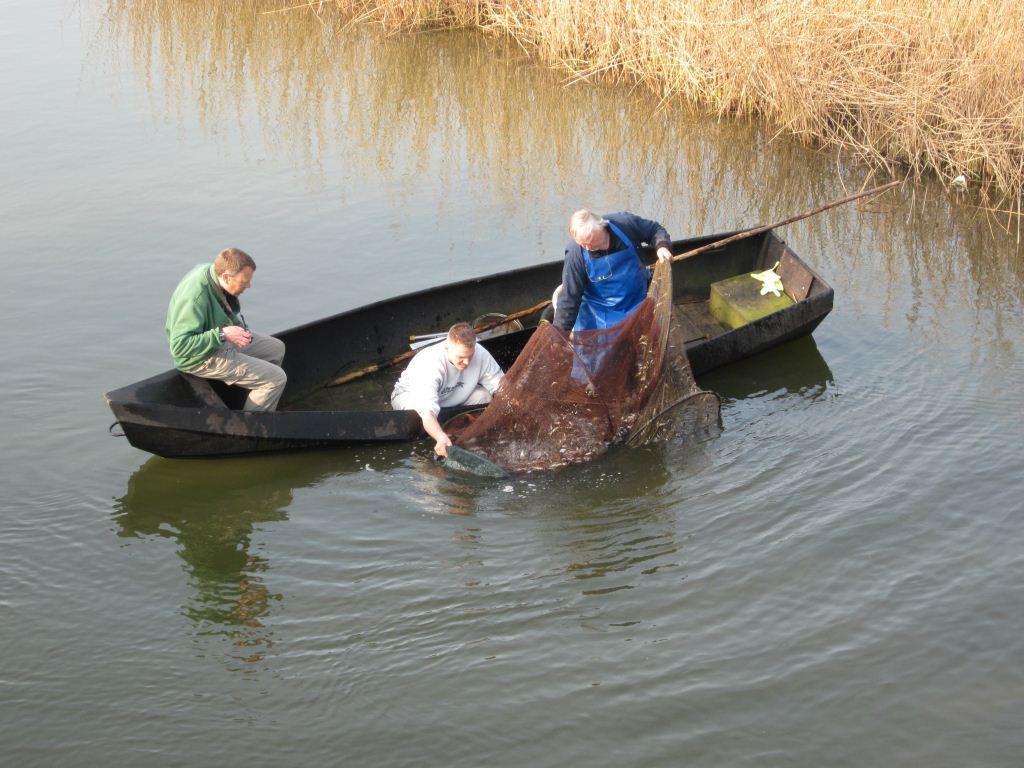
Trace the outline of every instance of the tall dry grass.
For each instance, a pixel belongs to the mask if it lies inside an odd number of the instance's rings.
[[[377,23],[389,31],[409,31],[443,27],[473,27],[513,37],[547,63],[563,68],[575,78],[627,79],[650,88],[666,99],[679,99],[723,115],[754,115],[808,143],[838,148],[873,166],[894,174],[932,172],[949,182],[962,174],[994,204],[1020,211],[1024,180],[1024,47],[1018,40],[1024,25],[1024,4],[1017,0],[595,0],[333,0],[332,4],[348,18]],[[320,12],[331,4],[316,0],[305,7]]]

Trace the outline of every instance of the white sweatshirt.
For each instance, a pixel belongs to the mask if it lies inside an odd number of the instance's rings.
[[[474,356],[465,370],[460,371],[447,360],[447,342],[441,342],[417,351],[398,381],[391,398],[394,408],[415,410],[421,417],[429,413],[437,417],[441,407],[452,407],[464,403],[479,383],[491,394],[496,391],[504,374],[490,353],[479,344],[475,345]]]

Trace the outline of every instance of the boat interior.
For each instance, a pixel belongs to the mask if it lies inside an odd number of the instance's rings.
[[[390,408],[390,395],[408,360],[398,364],[369,374],[339,386],[314,388],[296,399],[290,399],[282,406],[282,410],[309,411],[349,411],[380,410]],[[708,309],[708,299],[694,298],[676,302],[674,309],[676,319],[682,329],[688,345],[692,345],[730,330],[728,326],[715,319]],[[495,329],[497,333],[478,340],[495,358],[504,371],[509,369],[537,327],[539,320],[535,321],[519,330]],[[234,407],[239,407],[247,394],[242,389],[230,394],[228,386],[220,385],[222,398],[237,402]],[[428,329],[434,333],[439,329]]]

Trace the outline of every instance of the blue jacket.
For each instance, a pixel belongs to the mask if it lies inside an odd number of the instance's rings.
[[[624,246],[613,232],[609,231],[611,241],[607,250],[590,252],[589,256],[585,255],[584,249],[572,239],[566,246],[562,280],[562,291],[558,300],[553,324],[569,332],[575,324],[585,290],[589,281],[585,262],[586,258],[600,258],[607,254],[621,250]],[[643,242],[657,248],[663,246],[669,247],[671,243],[669,234],[659,222],[645,219],[628,212],[604,214],[604,218],[614,223],[632,242],[638,250]],[[649,283],[650,273],[644,269],[644,278]]]

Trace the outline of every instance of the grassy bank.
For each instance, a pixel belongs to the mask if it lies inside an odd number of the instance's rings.
[[[642,84],[666,99],[678,99],[723,115],[755,115],[810,144],[839,148],[872,166],[895,174],[933,172],[949,183],[962,173],[997,208],[1020,211],[1024,180],[1024,49],[1017,36],[1024,27],[1024,4],[1015,0],[718,0],[380,0],[337,0],[332,4],[349,18],[380,24],[391,32],[470,26],[513,37],[547,63],[567,70],[572,77],[617,79]],[[308,6],[321,11],[330,3]]]

